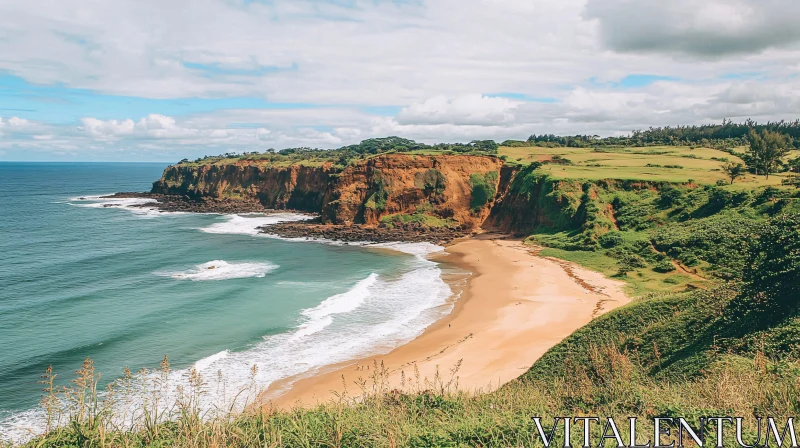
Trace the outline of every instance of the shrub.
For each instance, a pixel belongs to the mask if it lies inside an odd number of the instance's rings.
[[[497,172],[492,171],[482,175],[475,173],[470,175],[470,180],[472,188],[470,206],[473,212],[477,211],[493,200],[496,193],[496,183],[498,179],[498,175]]]
[[[655,265],[653,269],[654,271],[662,273],[666,273],[671,272],[676,270],[675,265],[674,267],[673,263],[668,260],[662,260]]]
[[[629,253],[622,253],[617,263],[618,265],[618,275],[622,276],[627,275],[627,273],[646,266],[647,265],[644,259],[640,256],[635,254]]]
[[[424,173],[422,180],[424,192],[428,196],[435,196],[443,194],[447,186],[447,179],[438,169],[431,169]]]
[[[377,170],[373,175],[371,181],[371,189],[373,192],[366,201],[365,207],[381,211],[385,210],[388,198],[388,193],[386,190],[386,183],[381,172]]]
[[[672,187],[668,187],[663,189],[659,192],[658,205],[663,208],[670,208],[679,205],[682,201],[684,194],[683,190],[676,188]]]
[[[700,261],[694,253],[689,251],[683,251],[678,257],[678,261],[685,265],[690,267],[698,265]]]
[[[759,229],[759,236],[750,246],[743,272],[744,287],[742,293],[745,297],[758,306],[775,310],[796,310],[800,301],[797,289],[800,284],[800,213],[781,215],[773,218]]]
[[[604,234],[599,237],[598,241],[601,246],[605,248],[610,248],[618,246],[623,244],[624,240],[619,232],[609,232]]]

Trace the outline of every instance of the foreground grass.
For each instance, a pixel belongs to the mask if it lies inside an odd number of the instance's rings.
[[[739,344],[743,339],[734,335],[743,328],[736,323],[725,329],[723,313],[733,292],[725,288],[715,291],[649,297],[595,320],[547,353],[526,375],[491,394],[477,395],[449,388],[452,383],[430,382],[398,390],[388,390],[380,374],[373,375],[366,400],[353,400],[343,395],[318,408],[284,411],[260,410],[203,421],[201,414],[190,406],[178,407],[174,421],[148,425],[143,419],[124,429],[104,424],[102,416],[93,422],[74,417],[72,423],[28,444],[32,447],[161,447],[166,446],[211,447],[229,446],[308,447],[505,447],[542,446],[531,417],[538,416],[550,423],[555,416],[573,415],[610,416],[623,420],[632,415],[643,418],[642,437],[653,433],[648,420],[654,417],[683,417],[696,422],[700,416],[736,415],[747,418],[746,439],[755,439],[754,416],[793,416],[800,410],[800,364],[788,351],[774,351],[769,342],[800,329],[797,319],[789,319],[772,328],[763,329],[753,334],[775,357],[771,359],[762,349]],[[582,431],[577,430],[571,435],[576,446],[581,444]],[[599,440],[601,428],[592,427],[594,440]],[[727,446],[733,445],[733,434],[728,434]]]
[[[657,416],[679,416],[691,419],[704,415],[753,415],[753,405],[768,415],[794,415],[797,389],[790,376],[767,373],[771,365],[758,366],[751,361],[732,358],[721,360],[712,373],[700,380],[678,383],[638,379],[629,359],[617,353],[603,369],[604,375],[592,380],[583,372],[577,372],[570,381],[556,380],[547,384],[518,381],[492,394],[475,397],[467,394],[443,396],[427,394],[376,397],[356,405],[331,404],[314,409],[280,413],[256,413],[200,424],[188,420],[162,425],[157,432],[80,432],[72,428],[57,431],[29,446],[107,446],[134,447],[157,446],[213,447],[226,446],[249,447],[263,446],[276,447],[394,447],[398,446],[427,447],[483,446],[498,447],[541,446],[531,416],[542,416],[547,423],[555,416],[580,415],[616,416],[622,421],[628,416],[637,416],[647,419]],[[578,403],[587,398],[599,398],[603,401],[585,409]],[[577,446],[582,438],[581,431],[574,431],[573,442]],[[653,433],[646,419],[641,430],[643,434]],[[593,428],[594,440],[599,440],[600,428]],[[752,441],[755,434],[749,431],[747,438]]]

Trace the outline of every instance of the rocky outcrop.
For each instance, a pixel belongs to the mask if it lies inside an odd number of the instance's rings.
[[[324,223],[378,225],[382,218],[392,215],[428,215],[454,222],[465,228],[479,227],[489,215],[500,183],[502,162],[495,157],[464,155],[432,155],[386,154],[359,161],[345,168],[336,168],[330,163],[319,166],[292,165],[283,167],[250,160],[240,160],[235,163],[202,165],[180,164],[168,167],[161,178],[153,184],[152,193],[183,197],[190,201],[223,202],[228,203],[239,201],[250,206],[256,202],[266,209],[292,209],[318,213]]]
[[[154,183],[151,192],[166,195],[185,196],[192,200],[209,199],[224,199],[228,201],[257,202],[267,209],[293,209],[319,213],[325,203],[331,181],[337,170],[330,164],[315,167],[300,165],[281,167],[243,160],[233,164],[195,165],[174,165],[167,168],[160,179]]]
[[[404,228],[398,227],[346,225],[320,224],[309,222],[291,222],[269,225],[260,229],[265,233],[287,238],[308,238],[322,240],[333,240],[348,243],[365,242],[380,243],[400,241],[407,242],[430,242],[440,245],[445,245],[450,243],[456,238],[468,236],[472,233],[466,229],[456,228],[437,228],[408,226]]]

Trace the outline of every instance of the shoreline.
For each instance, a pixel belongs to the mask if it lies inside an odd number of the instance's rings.
[[[423,330],[420,335],[385,354],[368,356],[328,365],[273,382],[259,397],[259,404],[270,407],[287,408],[325,403],[342,396],[357,400],[364,392],[417,391],[438,387],[446,387],[471,392],[490,392],[525,373],[547,350],[596,317],[630,301],[622,291],[623,283],[565,261],[540,257],[519,241],[494,234],[474,234],[470,237],[451,230],[445,235],[418,229],[378,229],[362,226],[337,226],[300,222],[259,227],[257,231],[289,239],[298,235],[321,241],[344,240],[344,244],[364,241],[365,232],[378,244],[390,240],[411,243],[427,242],[444,246],[444,251],[425,257],[432,261],[451,266],[470,275],[463,286],[464,276],[441,274],[452,290],[452,310]],[[102,198],[113,199],[141,194],[119,193]],[[240,214],[248,212],[241,210],[221,214]]]
[[[519,241],[482,235],[457,240],[442,253],[434,255],[430,260],[450,264],[472,273],[450,313],[426,328],[420,336],[386,354],[358,359],[329,366],[320,372],[291,377],[273,383],[260,395],[262,407],[284,409],[312,406],[342,399],[356,400],[365,393],[397,391],[408,392],[439,388],[479,393],[490,392],[525,373],[547,350],[596,317],[631,301],[622,291],[625,282],[609,279],[600,274],[567,262],[553,260],[535,255]]]

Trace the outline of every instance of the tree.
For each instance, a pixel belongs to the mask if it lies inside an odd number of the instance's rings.
[[[723,173],[724,171],[730,180],[731,186],[737,178],[744,176],[745,172],[745,167],[740,163],[729,162],[722,166]]]
[[[800,283],[800,213],[780,215],[772,219],[758,232],[758,236],[751,244],[745,266],[743,278],[744,282],[743,295],[749,302],[759,308],[779,313],[796,310],[800,301],[800,297],[797,293],[797,287]]]
[[[750,166],[755,170],[756,174],[763,173],[768,179],[769,173],[775,170],[779,161],[788,151],[788,146],[786,140],[782,134],[766,130],[759,132],[752,128],[747,135],[747,140],[750,146],[749,154]]]
[[[473,140],[469,145],[477,151],[483,151],[487,152],[496,153],[498,149],[497,143],[493,140]]]

